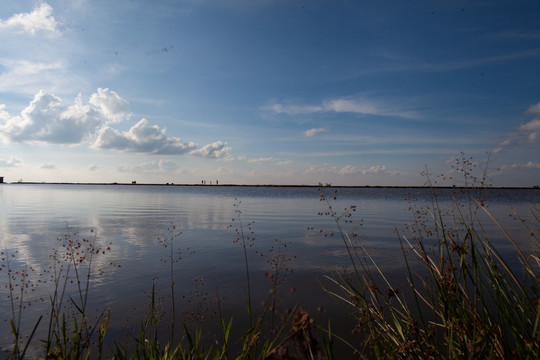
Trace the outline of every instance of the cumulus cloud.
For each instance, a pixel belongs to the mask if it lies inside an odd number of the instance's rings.
[[[40,165],[41,170],[42,169],[51,169],[51,170],[56,168],[55,164],[47,163]]]
[[[0,167],[5,167],[3,168],[12,167],[16,167],[23,162],[22,161],[22,160],[18,158],[12,156],[9,160],[1,159],[0,160]]]
[[[220,158],[224,158],[228,156],[231,150],[231,148],[227,146],[227,143],[220,141],[216,141],[216,142],[206,145],[199,149],[191,151],[190,154],[195,156],[207,158],[212,158],[216,159]]]
[[[37,33],[43,33],[52,36],[59,36],[61,32],[57,29],[58,24],[52,14],[52,7],[46,3],[41,3],[39,7],[34,8],[33,12],[15,14],[6,20],[0,20],[0,29],[15,29],[34,36]]]
[[[118,122],[120,121],[129,114],[129,104],[126,100],[122,98],[114,91],[108,89],[108,88],[103,89],[98,87],[97,93],[92,94],[90,98],[89,103],[93,105],[100,110],[104,117],[109,120],[113,122]]]
[[[10,118],[11,117],[7,111],[5,110],[6,106],[5,104],[0,104],[0,121],[2,121],[7,122]]]
[[[406,118],[418,118],[418,115],[413,112],[398,108],[395,104],[389,104],[377,99],[358,98],[346,98],[330,99],[324,100],[321,104],[311,105],[298,105],[294,104],[290,105],[276,104],[270,105],[267,109],[279,114],[297,115],[300,114],[325,113],[330,112],[388,116],[394,116]]]
[[[61,144],[73,144],[80,143],[85,137],[94,132],[101,121],[100,117],[97,111],[88,105],[84,106],[79,95],[72,106],[65,106],[60,98],[54,95],[41,90],[19,116],[12,117],[4,110],[5,106],[0,109],[1,113],[0,117],[5,124],[0,124],[0,135],[6,142],[17,142],[36,141]]]
[[[100,129],[96,140],[93,145],[94,148],[101,149],[106,149],[131,152],[159,154],[184,154],[197,147],[193,142],[183,143],[178,137],[167,137],[165,129],[160,129],[158,125],[150,125],[146,119],[141,119],[137,124],[132,127],[126,132],[121,132],[106,125]]]
[[[93,164],[89,166],[88,169],[90,171],[94,171],[98,169],[98,166],[95,164]]]
[[[129,103],[112,90],[99,88],[96,93],[91,95],[88,103],[84,103],[80,93],[75,99],[71,105],[67,105],[58,97],[42,90],[37,94],[25,109],[21,111],[20,115],[12,116],[7,112],[5,104],[0,104],[0,140],[13,143],[36,142],[55,144],[79,144],[85,141],[91,142],[91,148],[151,154],[168,154],[172,155],[185,154],[207,158],[222,159],[229,159],[231,149],[226,143],[219,141],[209,144],[199,149],[194,142],[183,142],[178,137],[168,136],[165,129],[161,129],[158,125],[153,125],[143,118],[127,131],[119,131],[110,125],[130,117],[129,108]]]
[[[327,129],[323,128],[313,128],[303,132],[303,135],[307,137],[311,137],[317,135],[327,132]]]

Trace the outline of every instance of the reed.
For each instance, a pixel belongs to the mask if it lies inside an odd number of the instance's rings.
[[[339,214],[334,209],[331,201],[322,188],[321,200],[326,202],[329,210],[327,214],[334,220],[352,267],[352,276],[334,269],[327,279],[326,291],[343,305],[357,324],[357,340],[345,343],[361,358],[433,359],[437,357],[452,359],[537,359],[540,355],[540,243],[536,235],[530,228],[526,228],[533,250],[525,254],[520,245],[491,214],[480,197],[482,187],[471,187],[470,168],[473,163],[465,159],[459,163],[466,182],[466,203],[462,204],[455,200],[451,209],[441,209],[433,186],[431,205],[421,211],[416,212],[419,216],[409,229],[409,235],[398,235],[408,282],[398,286],[390,279],[365,247],[355,241],[342,227],[350,215],[351,209]],[[498,227],[512,245],[521,265],[520,269],[512,268],[488,238],[480,220],[480,213],[486,214]],[[534,218],[538,221],[538,215],[533,211]],[[428,176],[428,186],[432,185]]]

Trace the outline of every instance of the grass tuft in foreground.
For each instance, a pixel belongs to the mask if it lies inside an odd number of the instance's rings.
[[[357,341],[347,343],[361,358],[432,359],[439,357],[451,359],[536,359],[540,357],[540,243],[535,233],[529,228],[525,229],[530,241],[524,244],[523,239],[514,239],[491,214],[479,197],[470,186],[465,191],[466,203],[462,204],[456,199],[450,209],[441,209],[434,188],[431,205],[419,212],[419,217],[409,230],[410,235],[399,236],[407,281],[405,285],[396,286],[365,248],[357,244],[343,228],[343,220],[348,218],[349,211],[338,215],[323,190],[322,200],[328,203],[329,214],[334,220],[353,269],[351,274],[346,275],[336,269],[326,277],[329,282],[326,291],[340,301],[357,323]],[[488,238],[480,222],[481,215],[493,221],[511,244],[521,265],[520,269],[512,268]],[[473,166],[469,160],[463,159],[462,166],[465,181],[470,180],[468,167]],[[532,211],[534,219],[540,224],[537,212]],[[523,246],[533,249],[524,253]]]

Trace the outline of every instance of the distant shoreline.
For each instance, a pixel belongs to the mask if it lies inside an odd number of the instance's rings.
[[[449,189],[478,189],[478,187],[448,186],[399,186],[357,185],[314,185],[304,184],[298,185],[290,184],[286,185],[274,184],[187,184],[165,183],[122,183],[118,182],[96,183],[70,182],[12,182],[10,183],[3,183],[1,184],[24,185],[80,185],[103,186],[111,185],[132,186],[170,186],[193,187],[266,187],[270,188],[275,187],[286,188],[284,187],[299,188],[318,188],[322,187],[341,188],[360,188],[407,189],[422,189],[426,188]],[[499,187],[492,186],[488,187],[483,187],[483,189],[529,189],[540,190],[540,186],[524,187],[515,187],[509,186]]]

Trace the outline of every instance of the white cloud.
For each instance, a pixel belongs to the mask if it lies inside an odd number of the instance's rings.
[[[7,92],[18,92],[26,94],[35,94],[36,89],[45,88],[64,88],[69,84],[66,76],[62,72],[66,67],[64,61],[58,60],[47,62],[39,62],[23,60],[0,59],[0,65],[7,70],[0,74],[0,91]],[[74,81],[73,77],[69,81]]]
[[[387,169],[386,165],[374,165],[366,169],[359,168],[351,165],[347,165],[340,168],[335,166],[329,166],[330,165],[326,164],[321,165],[312,165],[303,173],[308,174],[319,174],[342,175],[382,175],[380,174],[389,175],[396,175],[400,173],[396,171],[391,171]]]
[[[278,165],[288,165],[293,163],[293,161],[291,160],[285,160],[283,161],[279,161],[275,163]]]
[[[66,144],[76,144],[81,142],[84,138],[93,133],[101,121],[100,117],[96,110],[88,106],[84,106],[79,95],[75,100],[74,105],[67,107],[62,104],[62,100],[56,96],[48,93],[42,90],[37,94],[27,107],[23,110],[19,116],[10,117],[2,108],[2,117],[4,124],[0,124],[0,135],[6,142],[18,142],[37,141],[49,143]]]
[[[38,142],[54,144],[79,144],[88,139],[92,139],[92,147],[96,149],[105,149],[129,152],[156,154],[190,154],[194,156],[209,158],[232,159],[229,154],[232,149],[220,140],[198,149],[196,144],[192,142],[183,142],[177,137],[168,136],[165,129],[161,129],[158,125],[151,125],[146,119],[142,119],[127,131],[122,132],[108,125],[112,122],[117,122],[130,116],[128,102],[112,90],[99,88],[90,98],[88,103],[84,104],[80,93],[75,99],[72,105],[66,105],[59,97],[41,90],[24,110],[18,116],[11,116],[6,110],[5,104],[0,104],[0,140],[17,143],[32,142]]]
[[[510,165],[504,165],[500,167],[501,170],[514,169],[540,169],[540,163],[538,162],[528,161],[530,162],[524,163],[517,163]]]
[[[40,165],[41,170],[42,169],[51,169],[51,170],[56,168],[55,164],[47,163]]]
[[[312,165],[307,169],[303,172],[306,174],[325,173],[336,173],[338,169],[334,166],[330,166],[327,164],[323,164],[321,165]]]
[[[5,104],[0,104],[0,121],[4,121],[4,122],[8,121],[11,117],[7,111],[5,110],[6,106]]]
[[[49,63],[28,61],[26,60],[2,60],[2,65],[9,69],[8,74],[12,76],[29,76],[38,74],[46,71],[59,69],[65,66],[63,62],[57,61]]]
[[[0,29],[13,29],[20,30],[31,35],[34,35],[39,32],[46,34],[53,37],[59,36],[60,32],[57,27],[58,24],[52,14],[52,7],[46,3],[41,3],[39,7],[36,7],[31,13],[21,13],[15,14],[6,20],[0,20]]]
[[[351,174],[372,175],[385,174],[390,175],[394,175],[398,173],[394,171],[388,171],[385,165],[375,165],[370,167],[366,169],[362,169],[349,165],[344,166],[346,167],[341,168],[337,173],[343,175]]]
[[[273,111],[277,113],[283,113],[291,115],[322,112],[325,111],[323,107],[319,106],[297,105],[290,105],[274,104],[269,108]]]
[[[94,171],[98,169],[98,166],[95,164],[93,164],[89,166],[88,169],[90,171]]]
[[[528,108],[527,113],[532,114],[540,114],[540,101],[538,104],[534,105],[532,105]]]
[[[158,161],[153,161],[131,166],[125,165],[120,165],[117,170],[121,172],[146,173],[157,173],[155,172],[164,173],[172,173],[178,170],[179,166],[174,161],[168,160],[160,160]]]
[[[150,125],[146,119],[141,119],[137,124],[132,127],[126,132],[121,132],[106,125],[100,129],[96,140],[93,145],[94,148],[143,153],[162,154],[182,154],[187,152],[196,148],[196,146],[193,142],[183,143],[178,137],[167,137],[165,129],[160,129],[158,125]]]
[[[540,115],[537,115],[535,118],[519,126],[515,132],[508,134],[507,139],[499,143],[499,147],[495,148],[496,152],[500,152],[503,147],[514,145],[540,143]],[[526,112],[528,114],[540,114],[540,103],[530,106]]]
[[[129,114],[129,104],[126,100],[122,98],[114,91],[108,89],[108,88],[103,89],[98,87],[97,93],[92,94],[90,98],[89,103],[93,105],[100,110],[104,117],[114,122],[119,122]]]
[[[324,128],[313,128],[303,132],[303,135],[307,137],[311,137],[317,135],[327,132],[328,130]]]
[[[272,159],[274,158],[268,157],[266,158],[248,159],[247,162],[250,163],[268,163],[274,160]]]
[[[342,175],[351,174],[355,174],[359,173],[360,170],[359,169],[355,167],[350,165],[347,165],[336,172]]]
[[[190,152],[191,155],[208,158],[213,158],[215,159],[220,158],[224,158],[228,157],[231,150],[231,148],[227,147],[227,143],[220,141],[215,142],[204,146],[200,149],[194,150]]]
[[[365,114],[384,114],[384,112],[376,107],[374,104],[368,101],[358,99],[354,100],[348,99],[336,99],[324,102],[324,108],[328,111],[333,111],[338,113],[345,112]]]
[[[10,167],[16,167],[23,162],[22,161],[22,160],[18,158],[12,156],[9,160],[1,159],[0,160],[0,167],[5,167],[3,168]]]
[[[156,172],[168,173],[173,172],[178,169],[178,165],[174,161],[168,160],[160,160],[158,161],[153,161],[134,166],[131,169],[132,171],[137,172]]]
[[[385,116],[394,116],[406,118],[419,118],[418,114],[404,109],[400,109],[398,106],[376,99],[371,99],[359,97],[328,99],[317,105],[292,105],[274,104],[266,108],[276,113],[292,115],[318,113],[325,113],[329,112],[363,114]]]
[[[537,118],[533,120],[520,126],[518,129],[520,130],[529,131],[540,131],[540,118]]]

